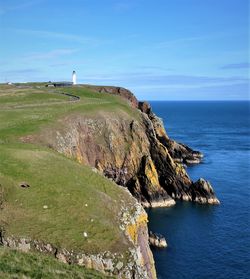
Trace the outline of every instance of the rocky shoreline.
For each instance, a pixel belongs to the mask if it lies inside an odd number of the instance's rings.
[[[147,102],[138,102],[138,108],[147,115],[153,125],[152,129],[154,134],[151,138],[151,143],[152,147],[156,147],[155,139],[159,141],[165,148],[166,154],[165,162],[160,158],[155,157],[155,150],[153,150],[154,154],[151,154],[156,166],[160,166],[157,169],[160,183],[167,193],[172,199],[178,199],[186,201],[191,201],[201,203],[216,204],[220,203],[216,196],[210,183],[202,178],[195,182],[191,181],[185,169],[185,165],[192,165],[201,163],[203,156],[201,152],[194,150],[187,146],[181,143],[178,143],[168,137],[161,119],[156,116]],[[161,173],[161,168],[168,167],[168,169],[165,169],[165,173],[169,172],[173,164],[169,164],[168,160],[176,166],[170,171],[180,180],[172,184],[163,172],[163,179],[160,177]],[[156,203],[159,207],[164,206],[170,206],[176,204],[169,199],[163,198],[163,203],[159,203],[156,197]],[[158,149],[158,153],[162,151]],[[166,200],[169,202],[164,202]]]

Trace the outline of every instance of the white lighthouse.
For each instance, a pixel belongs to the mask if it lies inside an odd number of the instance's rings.
[[[76,73],[77,72],[73,71],[72,76],[72,81],[73,85],[76,85],[77,81],[76,83]]]

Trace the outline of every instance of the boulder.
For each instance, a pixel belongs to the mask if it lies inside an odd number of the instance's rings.
[[[154,247],[161,248],[165,248],[167,247],[167,243],[165,237],[158,233],[154,233],[150,231],[149,234],[149,244]]]
[[[214,191],[210,183],[204,179],[202,178],[200,178],[200,179],[192,184],[191,190],[192,200],[199,203],[204,204],[206,203],[211,204],[220,204],[220,202],[215,195]]]

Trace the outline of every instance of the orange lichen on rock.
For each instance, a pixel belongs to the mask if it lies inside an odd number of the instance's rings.
[[[146,226],[148,221],[148,217],[146,213],[141,213],[134,222],[128,225],[126,229],[126,233],[130,238],[134,244],[137,244],[138,232],[141,227]]]
[[[145,174],[150,182],[152,186],[157,187],[161,186],[159,185],[159,181],[157,171],[153,162],[151,158],[149,160],[148,158],[145,168]]]

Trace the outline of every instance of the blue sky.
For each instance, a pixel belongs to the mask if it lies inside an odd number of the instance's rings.
[[[248,0],[73,0],[69,1],[49,0],[0,0],[0,82],[11,81],[15,82],[36,81],[49,81],[70,80],[72,71],[76,70],[79,82],[106,85],[116,85],[126,87],[132,90],[139,99],[156,100],[240,100],[249,98],[249,13]]]

